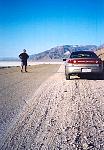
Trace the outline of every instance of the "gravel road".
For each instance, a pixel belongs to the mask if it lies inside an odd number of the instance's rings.
[[[36,91],[32,96],[30,100],[26,101],[27,105],[24,106],[22,111],[19,115],[18,119],[5,136],[3,140],[2,139],[1,150],[104,150],[104,80],[94,80],[78,79],[76,78],[72,80],[65,80],[64,70],[64,66],[62,64],[57,73],[48,78]],[[22,87],[21,86],[20,91]]]
[[[30,100],[36,91],[43,82],[50,76],[57,72],[58,69],[60,65],[50,65],[48,64],[46,65],[28,66],[28,73],[21,73],[20,71],[20,67],[12,67],[0,69],[0,141],[2,144],[2,140],[5,135],[5,134],[11,127],[15,122],[18,116],[18,115],[22,110],[25,105],[28,105],[29,100]]]

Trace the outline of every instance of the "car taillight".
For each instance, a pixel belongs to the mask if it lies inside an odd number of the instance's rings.
[[[69,63],[73,63],[71,64],[75,63],[73,64],[77,63],[77,60],[72,60],[70,59],[66,62]]]
[[[101,61],[96,60],[95,63],[96,64],[101,64]]]
[[[101,65],[102,64],[102,60],[90,59],[70,59],[66,62],[68,63],[75,64],[97,64]]]

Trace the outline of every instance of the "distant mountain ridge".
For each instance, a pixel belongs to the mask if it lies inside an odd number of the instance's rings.
[[[99,47],[95,45],[84,45],[86,46],[78,45],[69,45],[57,46],[55,47],[37,54],[30,55],[29,60],[32,61],[59,61],[63,59],[63,58],[67,58],[71,52],[82,50],[83,51],[85,50],[92,51],[96,52],[99,55],[101,55],[102,52],[104,56],[104,44],[100,46]],[[4,58],[0,58],[0,61],[20,61],[20,60],[17,56],[17,58],[10,57],[6,57]]]
[[[72,52],[82,50],[82,51],[86,50],[90,51],[88,50],[95,51],[97,50],[97,46],[95,45],[87,45],[83,46],[75,45],[64,45],[62,46],[57,46],[53,48],[52,48],[49,50],[47,50],[43,52],[36,54],[30,56],[30,60],[38,61],[39,59],[39,61],[44,60],[42,61],[47,60],[59,60],[63,58],[68,57],[66,56]]]

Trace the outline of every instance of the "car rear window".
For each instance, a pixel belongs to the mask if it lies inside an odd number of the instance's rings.
[[[93,52],[86,52],[82,51],[84,52],[72,52],[70,56],[70,58],[98,58],[98,56]]]

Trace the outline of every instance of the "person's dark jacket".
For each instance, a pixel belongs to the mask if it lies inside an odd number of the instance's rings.
[[[22,62],[26,62],[29,57],[30,56],[26,53],[22,53],[19,55],[19,59],[20,58]]]

